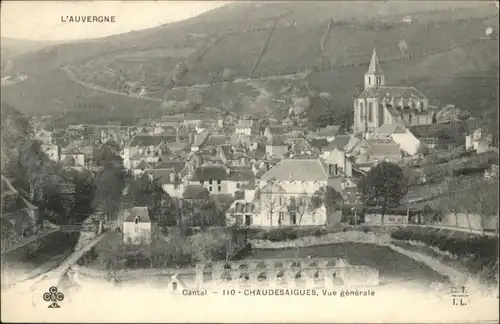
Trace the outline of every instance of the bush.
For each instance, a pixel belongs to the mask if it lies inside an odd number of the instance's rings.
[[[391,237],[396,240],[407,241],[416,241],[421,242],[430,246],[436,247],[442,251],[448,252],[456,256],[472,273],[476,274],[495,263],[498,259],[498,241],[496,237],[482,236],[466,233],[460,233],[449,230],[445,230],[426,228],[415,228],[398,228],[391,233]]]

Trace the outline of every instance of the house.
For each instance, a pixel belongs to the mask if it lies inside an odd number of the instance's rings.
[[[135,135],[128,145],[124,147],[122,152],[123,164],[126,169],[133,169],[143,160],[149,163],[154,163],[159,162],[161,157],[171,153],[167,147],[168,143],[176,141],[176,136],[163,136],[141,135]]]
[[[61,150],[59,146],[54,144],[42,144],[41,147],[42,150],[50,160],[57,162],[60,161],[61,157]]]
[[[400,163],[403,159],[403,154],[398,144],[393,140],[367,139],[360,142],[350,153],[354,159],[356,166],[363,171],[367,171],[379,162],[384,161],[394,163]]]
[[[53,136],[52,132],[42,129],[37,132],[36,131],[35,137],[37,140],[46,145],[50,145],[53,144]]]
[[[329,142],[332,142],[339,133],[341,126],[329,125],[319,130],[315,133],[311,134],[311,137],[317,139],[325,139]]]
[[[283,132],[283,127],[280,125],[270,125],[265,128],[263,133],[262,135],[268,139],[269,140],[270,140],[272,136],[279,135],[277,136],[283,135],[284,131]]]
[[[484,134],[483,130],[480,127],[471,133],[465,136],[465,140],[466,150],[471,151],[469,150],[473,150],[479,153],[483,153],[489,150],[489,148],[492,142],[492,136],[488,134]]]
[[[415,155],[419,152],[421,144],[419,140],[409,131],[409,129],[399,123],[395,123],[391,124],[385,124],[381,126],[368,136],[371,138],[384,139],[391,139],[399,145],[401,150],[407,154],[411,156]]]
[[[238,134],[248,135],[249,136],[254,134],[257,132],[258,128],[257,122],[253,120],[247,119],[241,119],[239,120],[238,120],[235,126],[235,133]]]
[[[326,207],[317,194],[328,185],[329,175],[326,165],[318,159],[310,159],[296,160],[286,159],[281,161],[260,177],[256,182],[256,188],[253,195],[245,195],[245,201],[252,202],[255,206],[252,213],[245,213],[244,224],[250,223],[250,226],[308,225],[325,225],[327,221]],[[231,211],[226,216],[230,217],[238,215]],[[249,197],[254,200],[248,201]]]
[[[196,152],[202,149],[203,146],[207,141],[209,137],[210,133],[208,131],[204,131],[200,133],[195,135],[194,134],[194,139],[192,142],[191,146],[191,150],[192,152]]]
[[[372,132],[384,124],[396,123],[398,121],[403,121],[411,125],[432,123],[434,111],[428,111],[428,100],[426,96],[413,87],[391,86],[387,86],[384,74],[380,67],[376,52],[374,49],[368,70],[365,74],[364,79],[364,90],[354,101],[354,122],[353,129],[355,134]]]
[[[322,154],[320,155],[324,158],[328,157],[333,152],[336,150],[339,151],[344,151],[345,153],[347,145],[349,144],[353,137],[350,135],[339,135],[331,142],[325,147],[322,150]]]
[[[292,145],[296,142],[300,140],[305,139],[305,137],[304,133],[298,130],[293,130],[283,135],[283,137],[282,137],[286,143]]]
[[[151,242],[153,227],[150,217],[148,207],[135,207],[124,211],[123,220],[123,230],[122,228],[123,238],[124,242],[128,244],[150,244]]]
[[[64,149],[63,149],[61,154],[60,159],[65,165],[73,167],[85,167],[86,165],[86,154],[77,148],[72,146],[70,146]]]
[[[265,147],[265,152],[268,157],[279,158],[284,158],[289,149],[288,145],[286,144],[281,136],[270,136],[270,137]]]
[[[190,179],[190,184],[194,185],[198,184],[207,189],[210,194],[225,194],[234,195],[240,188],[242,186],[253,180],[255,177],[250,167],[236,167],[230,168],[220,164],[203,164],[195,170]]]
[[[146,170],[145,174],[146,173],[151,181],[155,181],[162,187],[163,191],[171,197],[176,198],[181,198],[184,191],[184,185],[180,176],[174,169],[152,169],[150,170]]]
[[[484,177],[487,179],[491,179],[498,178],[499,174],[499,168],[498,164],[492,164],[489,169],[486,169],[484,173]]]

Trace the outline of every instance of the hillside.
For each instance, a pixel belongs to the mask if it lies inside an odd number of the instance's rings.
[[[62,42],[52,41],[39,41],[19,39],[5,37],[0,38],[1,45],[0,47],[1,51],[0,55],[1,63],[1,68],[2,74],[5,68],[9,69],[12,67],[7,63],[11,60],[23,54],[36,51],[49,46],[54,45],[60,44]],[[7,73],[10,71],[5,71]]]
[[[337,109],[351,109],[353,96],[359,89],[372,49],[376,47],[390,84],[407,83],[420,87],[434,103],[452,103],[464,107],[490,107],[498,96],[498,40],[481,40],[486,27],[492,25],[498,33],[498,20],[492,3],[431,1],[394,2],[314,2],[236,3],[221,7],[187,20],[141,31],[78,43],[56,45],[18,57],[14,62],[14,70],[28,74],[28,80],[2,89],[3,99],[29,114],[66,113],[86,119],[130,121],[137,116],[152,116],[169,112],[158,100],[202,100],[204,105],[232,110],[236,112],[274,112],[286,109],[292,98],[306,95],[305,88],[331,93]],[[68,67],[77,80],[71,80],[60,67]],[[401,21],[405,15],[411,15],[412,23]],[[273,99],[285,100],[285,104],[278,104]],[[137,98],[138,93],[151,99]]]

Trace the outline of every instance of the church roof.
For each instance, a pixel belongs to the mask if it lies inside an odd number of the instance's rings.
[[[382,73],[382,71],[379,64],[378,58],[376,52],[376,51],[374,48],[372,55],[369,67],[367,73],[368,74],[377,74]]]
[[[426,96],[413,87],[384,86],[379,86],[377,87],[371,87],[366,89],[360,94],[359,98],[365,99],[368,98],[376,98],[380,100],[384,99],[392,99],[390,98],[399,99],[426,99]]]

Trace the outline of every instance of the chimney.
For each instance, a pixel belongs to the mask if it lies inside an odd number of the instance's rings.
[[[171,172],[169,175],[170,177],[170,182],[173,183],[176,181],[176,174],[175,172]]]
[[[191,131],[189,134],[189,144],[193,144],[194,142],[194,135]]]

